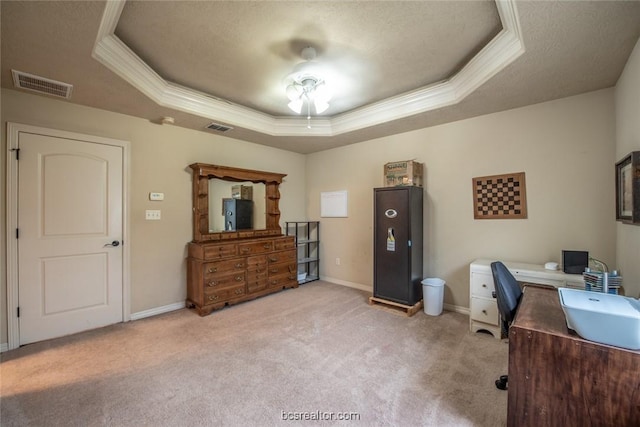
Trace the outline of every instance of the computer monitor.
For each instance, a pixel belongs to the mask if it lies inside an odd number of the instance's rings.
[[[588,266],[589,260],[589,253],[586,251],[562,250],[562,263],[564,272],[570,274],[582,274]]]

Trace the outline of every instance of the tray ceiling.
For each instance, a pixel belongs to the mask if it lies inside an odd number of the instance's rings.
[[[205,131],[211,121],[231,128],[223,135],[303,153],[320,150],[607,87],[614,85],[640,33],[640,2],[518,2],[508,0],[465,2],[242,2],[232,1],[198,2],[169,1],[163,2],[2,2],[2,87],[12,88],[11,68],[75,85],[71,101],[161,122],[164,117],[171,116],[175,125]],[[306,119],[288,111],[283,79],[301,59],[300,52],[307,44],[318,49],[317,61],[330,71],[335,90],[329,111],[312,119],[312,129],[307,129]]]

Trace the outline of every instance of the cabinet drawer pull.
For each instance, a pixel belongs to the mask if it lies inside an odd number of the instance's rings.
[[[244,277],[242,276],[236,276],[235,280],[239,282],[244,280]]]
[[[483,288],[487,288],[487,285],[483,283],[482,286]]]
[[[216,285],[218,283],[215,281],[210,281],[207,285],[210,287],[212,287]]]
[[[213,268],[209,268],[208,271],[209,273],[213,273],[217,272],[217,267],[211,267]]]
[[[246,248],[242,248],[241,251],[244,253],[250,252],[250,248],[244,247]]]
[[[269,249],[270,247],[270,245],[268,244],[264,244],[263,247],[265,249]]]
[[[486,315],[487,315],[487,311],[486,310],[482,310],[482,313]]]
[[[237,263],[236,265],[235,263],[235,268],[244,268],[244,264],[242,263]]]
[[[277,262],[278,260],[278,258],[276,257],[270,257],[268,258],[270,262]]]
[[[219,296],[218,295],[211,295],[207,298],[211,301],[217,301],[215,300],[219,299]]]
[[[233,292],[237,295],[239,295],[243,293],[243,290],[241,289],[237,289]]]
[[[274,268],[269,271],[272,273],[276,273],[280,270],[278,268]]]

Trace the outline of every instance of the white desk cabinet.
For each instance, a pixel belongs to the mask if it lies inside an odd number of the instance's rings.
[[[496,299],[492,296],[495,288],[490,264],[496,260],[478,259],[470,264],[470,329],[472,333],[481,330],[488,331],[497,339],[502,339]],[[566,274],[561,271],[546,270],[542,265],[513,262],[503,262],[509,270],[519,282],[524,282],[549,285],[556,287],[566,287],[584,289],[584,282],[581,274]]]

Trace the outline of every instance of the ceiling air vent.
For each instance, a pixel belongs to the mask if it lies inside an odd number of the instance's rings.
[[[212,123],[208,125],[207,124],[206,128],[214,131],[221,132],[226,132],[233,129],[232,127],[219,124],[215,123]]]
[[[71,84],[64,83],[34,75],[15,70],[12,70],[13,79],[15,87],[53,96],[69,99],[73,88]]]

